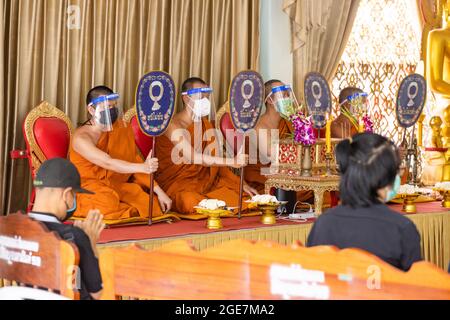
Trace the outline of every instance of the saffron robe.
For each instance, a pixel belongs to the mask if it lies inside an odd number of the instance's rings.
[[[173,202],[173,211],[183,214],[191,214],[196,213],[194,207],[198,205],[200,201],[207,198],[212,199],[217,199],[225,201],[228,207],[237,207],[239,200],[239,190],[240,178],[234,174],[228,167],[211,166],[207,167],[200,164],[193,164],[187,163],[175,164],[172,160],[172,151],[175,147],[172,141],[166,136],[162,136],[157,138],[156,147],[156,155],[159,160],[159,169],[157,173],[157,179],[160,185],[166,192]],[[202,138],[208,129],[213,129],[212,125],[206,118],[202,118]],[[215,143],[215,137],[208,141],[203,141],[201,145],[202,153],[207,148],[211,148],[210,144]],[[191,138],[191,146],[194,147],[194,123],[186,129],[189,133]],[[243,209],[248,208],[243,202]],[[213,151],[211,155],[216,154]]]
[[[123,174],[108,170],[98,166],[92,163],[79,154],[71,147],[70,152],[70,159],[77,168],[81,177],[81,186],[86,189],[96,193],[92,195],[82,194],[77,194],[77,209],[74,216],[85,218],[89,210],[94,209],[98,209],[103,215],[105,220],[111,220],[126,219],[134,217],[148,218],[149,214],[149,195],[150,175],[138,173],[136,174]],[[139,154],[135,143],[133,130],[131,126],[123,126],[122,121],[118,121],[114,124],[113,131],[102,133],[96,146],[105,153],[109,154],[112,158],[134,163],[144,163],[143,159]],[[159,205],[156,195],[154,195],[152,216],[157,217],[163,214]]]

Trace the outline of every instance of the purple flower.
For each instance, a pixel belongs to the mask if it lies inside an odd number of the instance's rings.
[[[368,114],[367,114],[363,117],[364,129],[365,127],[365,132],[373,133],[374,129],[373,128],[373,122]]]
[[[294,128],[294,141],[303,145],[308,146],[315,144],[316,140],[311,122],[300,112],[295,114],[290,117],[292,124]]]

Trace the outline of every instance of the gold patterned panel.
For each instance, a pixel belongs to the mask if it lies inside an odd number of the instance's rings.
[[[270,170],[273,172],[278,172],[283,174],[300,175],[301,171],[302,163],[304,152],[302,145],[294,142],[293,139],[280,139],[278,146],[278,156],[275,163]],[[316,174],[324,173],[326,166],[326,161],[325,157],[326,151],[325,139],[318,139],[316,143],[312,146],[311,155],[311,159],[313,166],[313,172]],[[336,166],[336,162],[334,158],[334,152],[336,145],[342,140],[338,139],[332,139],[331,144],[332,148],[331,152],[333,156],[331,163],[331,167]]]
[[[31,158],[31,162],[32,166],[31,171],[36,172],[40,166],[46,159],[44,154],[36,140],[34,133],[34,125],[36,121],[40,118],[57,118],[65,122],[69,130],[69,139],[71,143],[73,130],[72,124],[70,120],[64,112],[44,100],[43,102],[29,112],[25,119],[24,126],[24,130],[29,150],[29,155]]]
[[[401,142],[404,130],[399,127],[396,119],[395,108],[397,93],[401,81],[408,75],[415,72],[417,64],[420,60],[421,34],[417,32],[415,26],[418,22],[418,15],[411,7],[416,6],[415,1],[405,0],[361,0],[356,18],[350,36],[331,85],[335,103],[334,114],[339,114],[337,98],[343,88],[350,86],[362,89],[369,94],[370,107],[369,112],[373,119],[375,132],[384,135],[397,143]]]

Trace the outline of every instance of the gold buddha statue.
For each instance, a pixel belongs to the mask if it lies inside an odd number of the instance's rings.
[[[445,99],[448,103],[445,107],[450,110],[450,21],[449,16],[450,0],[446,0],[443,10],[443,24],[442,28],[433,30],[428,34],[427,57],[427,80],[431,90],[437,95]]]
[[[438,103],[439,115],[444,117],[444,126],[441,131],[443,147],[450,148],[450,21],[449,16],[450,0],[445,0],[443,4],[443,13],[442,28],[436,29],[431,31],[428,36],[427,53],[427,70],[426,74],[428,83],[431,90],[434,94]],[[450,165],[445,165],[443,170],[442,181],[450,181]],[[447,164],[450,159],[450,150],[445,156]]]

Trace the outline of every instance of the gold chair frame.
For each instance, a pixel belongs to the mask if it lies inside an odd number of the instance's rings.
[[[46,101],[42,101],[38,106],[31,110],[25,119],[24,124],[24,133],[28,142],[29,154],[31,161],[32,169],[31,167],[32,172],[38,170],[41,164],[46,160],[47,160],[35,137],[34,132],[34,126],[36,121],[40,118],[57,118],[64,121],[68,127],[69,131],[69,144],[68,153],[72,140],[73,132],[73,128],[72,124],[70,120],[64,112],[52,105]],[[67,152],[66,157],[67,159],[68,154]]]

